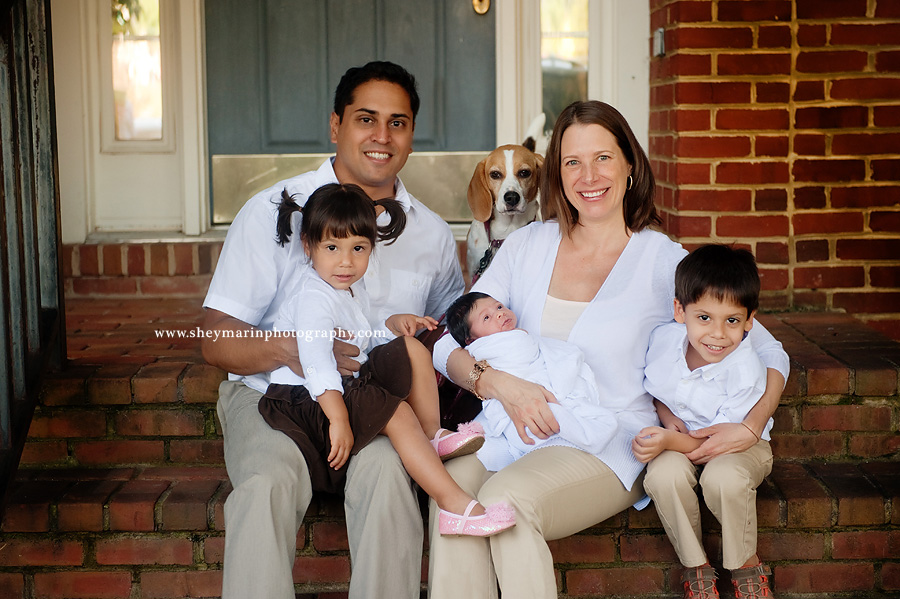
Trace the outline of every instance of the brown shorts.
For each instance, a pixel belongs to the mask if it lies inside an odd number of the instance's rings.
[[[400,402],[406,400],[410,391],[412,374],[405,340],[398,338],[369,352],[367,362],[362,365],[358,378],[343,377],[344,397],[354,438],[354,445],[351,454],[355,455],[381,432],[393,415]],[[313,490],[334,493],[342,492],[348,463],[336,471],[328,465],[327,458],[331,450],[328,420],[318,403],[310,395],[304,386],[271,384],[259,403],[259,410],[265,421],[274,429],[285,433],[297,444],[307,462]]]

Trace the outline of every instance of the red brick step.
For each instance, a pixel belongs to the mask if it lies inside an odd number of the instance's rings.
[[[218,385],[226,374],[203,363],[195,332],[203,319],[198,298],[148,300],[68,300],[69,368],[47,378],[33,421],[20,472],[7,497],[8,505],[0,530],[0,596],[30,599],[49,597],[219,597],[224,546],[223,505],[231,489],[224,469],[221,435],[215,412]],[[900,346],[844,314],[770,314],[761,318],[792,357],[792,372],[776,416],[773,445],[777,460],[772,474],[758,490],[759,550],[774,570],[777,591],[785,596],[818,599],[871,595],[900,597],[900,567],[896,549],[900,544],[900,451],[898,382]],[[572,537],[551,542],[563,597],[626,596],[659,599],[680,596],[677,561],[653,508],[639,512],[631,509]],[[298,534],[294,577],[299,598],[345,598],[350,565],[340,497],[316,497]],[[703,512],[710,554],[715,556],[720,542],[714,517]],[[182,338],[158,336],[155,330],[184,331]]]

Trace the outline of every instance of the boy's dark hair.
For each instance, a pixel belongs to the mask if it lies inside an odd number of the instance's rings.
[[[415,77],[404,68],[394,63],[385,61],[372,61],[360,67],[352,67],[345,72],[336,88],[334,100],[334,112],[342,123],[345,108],[352,103],[355,90],[361,85],[370,81],[383,81],[395,84],[404,89],[409,97],[410,107],[412,111],[412,118],[414,123],[420,104]]]
[[[761,284],[759,275],[753,255],[750,251],[717,244],[708,244],[696,249],[682,260],[676,268],[675,279],[675,298],[684,306],[697,302],[706,294],[720,301],[731,300],[747,309],[748,315],[758,308]]]
[[[491,296],[478,292],[469,292],[458,298],[451,304],[446,313],[447,329],[460,346],[464,347],[468,345],[471,332],[469,322],[469,317],[473,310],[476,302],[481,299],[490,298]]]
[[[291,218],[294,212],[300,211],[302,215],[300,238],[313,247],[328,235],[341,239],[356,235],[366,238],[374,245],[376,241],[387,241],[390,245],[402,232],[406,223],[406,216],[400,203],[390,198],[373,201],[357,184],[325,184],[311,194],[301,209],[285,189],[279,205],[276,227],[277,240],[282,247],[288,242],[292,233]],[[377,226],[376,206],[382,206],[390,217],[390,224],[383,226]]]

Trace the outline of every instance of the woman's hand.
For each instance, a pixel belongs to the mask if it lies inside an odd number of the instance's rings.
[[[327,458],[329,465],[336,470],[340,469],[348,460],[354,443],[354,438],[348,420],[335,419],[330,421],[329,436],[332,445],[331,450]]]
[[[721,455],[745,451],[756,444],[759,440],[751,430],[741,423],[723,423],[689,432],[692,437],[699,439],[707,438],[698,448],[685,455],[695,464],[704,464],[713,458]]]
[[[477,386],[480,395],[493,398],[500,401],[524,443],[532,446],[534,442],[527,433],[526,429],[541,440],[559,432],[559,425],[548,404],[549,403],[558,403],[554,395],[542,386],[527,381],[506,373],[489,368],[479,378]]]
[[[745,451],[758,442],[768,421],[778,407],[785,380],[782,374],[773,368],[768,368],[766,390],[741,423],[723,423],[689,432],[692,437],[699,438],[709,437],[701,446],[686,455],[695,464],[705,464],[711,459],[720,455]]]

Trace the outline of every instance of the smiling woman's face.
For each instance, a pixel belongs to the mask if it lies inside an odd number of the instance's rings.
[[[632,167],[628,162],[612,133],[601,125],[593,124],[574,124],[563,132],[560,147],[560,171],[563,190],[568,201],[578,211],[580,224],[618,220],[624,224],[622,205]]]

